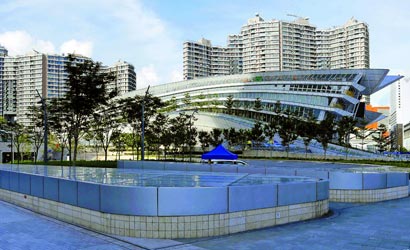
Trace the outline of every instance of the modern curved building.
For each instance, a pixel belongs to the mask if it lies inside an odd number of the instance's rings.
[[[383,118],[382,114],[365,111],[364,103],[360,102],[363,96],[371,95],[401,78],[403,76],[388,76],[389,69],[339,69],[332,70],[279,71],[212,77],[176,82],[153,86],[149,90],[149,92],[165,101],[171,101],[178,111],[192,111],[197,109],[203,113],[223,113],[235,116],[268,121],[271,116],[275,114],[275,104],[279,101],[283,109],[289,109],[305,115],[312,111],[318,121],[325,119],[327,113],[332,113],[338,117],[345,116],[361,117],[370,122]],[[146,88],[127,93],[122,98],[145,94]],[[232,105],[227,105],[228,98],[232,99]]]

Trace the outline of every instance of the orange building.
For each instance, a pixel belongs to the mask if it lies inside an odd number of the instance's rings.
[[[372,123],[366,126],[366,128],[376,130],[380,124],[382,124],[386,125],[387,130],[388,129],[389,121],[389,117],[390,107],[388,106],[372,106],[371,104],[367,104],[366,106],[366,110],[368,111],[377,112],[381,113],[387,117],[377,122]],[[386,136],[390,135],[389,134],[388,130],[385,135]]]

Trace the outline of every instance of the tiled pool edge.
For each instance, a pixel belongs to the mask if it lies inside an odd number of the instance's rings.
[[[329,189],[329,200],[333,202],[364,202],[362,203],[371,202],[376,202],[397,199],[407,197],[409,196],[409,186],[401,186],[397,187],[381,189],[359,190],[343,190]]]
[[[45,199],[19,193],[7,190],[0,189],[0,199],[7,202],[20,206],[41,214],[63,221],[99,232],[104,233],[132,237],[157,238],[193,238],[225,235],[240,232],[311,219],[323,216],[329,211],[329,199],[317,201],[284,206],[220,214],[189,216],[137,216],[119,215],[100,212]]]
[[[198,170],[210,172],[247,173],[271,174],[293,176],[304,176],[314,178],[319,178],[323,180],[329,180],[329,200],[336,202],[356,202],[365,203],[382,201],[408,197],[410,193],[409,178],[409,173],[399,172],[374,173],[368,172],[352,172],[305,169],[300,169],[287,167],[281,168],[259,167],[232,165],[175,163],[152,161],[132,161],[122,160],[117,163],[117,168],[128,168],[147,169],[187,171]]]

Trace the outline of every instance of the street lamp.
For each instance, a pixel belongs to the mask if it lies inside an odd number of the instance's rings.
[[[40,103],[42,104],[43,112],[44,131],[44,155],[43,153],[44,159],[44,163],[47,164],[48,162],[48,137],[47,116],[46,103],[44,98],[40,95],[39,91],[36,88],[37,93],[40,98]]]
[[[195,109],[192,113],[189,120],[189,134],[190,132],[188,139],[189,148],[190,156],[190,162],[192,162],[192,151],[191,142],[191,138],[190,138],[192,134],[192,126],[191,122],[192,118],[196,112],[197,113],[198,113],[198,109]]]
[[[9,134],[11,135],[11,162],[13,165],[14,161],[14,149],[13,145],[14,143],[14,132],[2,130],[0,130],[0,133]]]
[[[150,86],[148,86],[148,87],[145,94],[141,107],[141,116],[142,114],[141,121],[141,160],[144,161],[145,159],[145,149],[144,136],[145,130],[144,115],[144,111],[146,99],[149,93],[149,90]]]

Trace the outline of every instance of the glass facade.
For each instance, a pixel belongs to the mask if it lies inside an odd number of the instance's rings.
[[[179,110],[192,110],[198,108],[203,111],[220,112],[226,113],[226,101],[229,95],[233,97],[233,113],[240,115],[251,113],[250,118],[255,117],[255,113],[267,115],[274,115],[275,105],[279,101],[283,108],[299,112],[303,115],[313,112],[318,120],[323,120],[328,112],[341,116],[356,116],[361,96],[365,94],[368,95],[379,89],[389,70],[385,69],[342,69],[338,70],[283,71],[244,74],[203,78],[165,84],[150,87],[150,93],[159,97],[165,101],[175,99]],[[140,89],[124,95],[130,97],[136,95],[144,95],[147,89]],[[261,101],[262,110],[254,110],[255,101],[258,97]],[[190,101],[186,102],[188,92]]]

